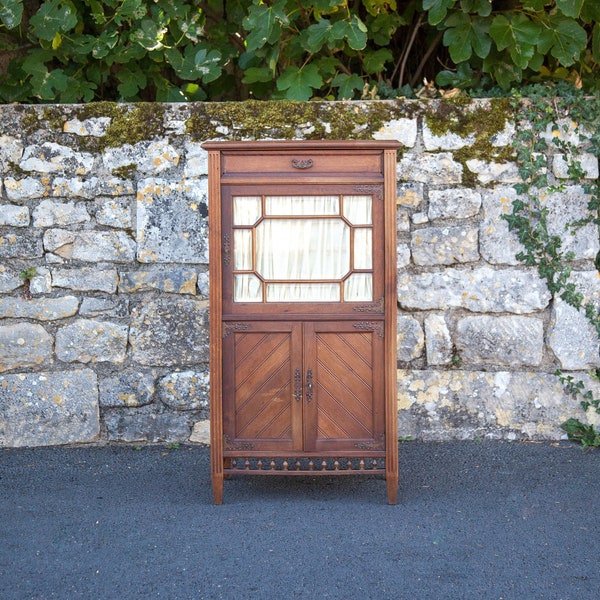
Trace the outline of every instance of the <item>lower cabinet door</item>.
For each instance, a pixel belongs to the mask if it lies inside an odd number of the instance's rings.
[[[383,321],[333,321],[301,322],[244,321],[225,323],[223,346],[223,432],[225,452],[320,453],[360,452],[365,450],[384,451],[385,447]]]
[[[306,376],[310,381],[310,388],[304,391],[304,447],[305,451],[330,452],[377,450],[385,450],[384,377],[384,354],[383,321],[334,321],[304,323],[304,365]]]
[[[223,430],[225,451],[250,451],[295,452],[302,451],[302,401],[301,392],[302,336],[302,322],[263,322],[245,321],[224,323],[223,356]]]

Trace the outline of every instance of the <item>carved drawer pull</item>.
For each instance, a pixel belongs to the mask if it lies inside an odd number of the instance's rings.
[[[292,167],[293,167],[297,169],[308,169],[312,167],[313,163],[312,159],[300,160],[302,159],[292,159],[291,162]]]

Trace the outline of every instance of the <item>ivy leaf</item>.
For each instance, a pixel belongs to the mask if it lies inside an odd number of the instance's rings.
[[[139,19],[143,18],[147,13],[147,9],[142,0],[123,0],[115,16],[115,21],[119,25],[130,18]]]
[[[285,91],[285,97],[290,100],[307,101],[312,97],[313,90],[322,87],[323,81],[318,69],[315,65],[309,64],[300,69],[294,66],[289,66],[277,80],[276,85],[278,90]]]
[[[569,18],[557,16],[551,16],[549,23],[550,27],[546,34],[546,38],[543,45],[550,43],[550,53],[564,66],[569,66],[573,64],[585,50],[587,42],[587,35],[584,29],[575,21]],[[542,49],[538,43],[538,48],[543,53],[547,53]]]
[[[354,16],[351,21],[341,20],[334,23],[331,28],[331,40],[340,40],[345,39],[352,50],[361,50],[365,48],[367,41],[367,29],[365,25],[358,17]]]
[[[12,29],[20,25],[21,23],[23,11],[23,0],[3,0],[0,4],[0,19],[7,29]]]
[[[477,13],[479,16],[486,17],[490,15],[492,10],[492,2],[489,0],[461,0],[460,4],[463,11],[469,13]]]
[[[59,93],[64,92],[67,88],[69,78],[62,69],[55,69],[49,72],[43,61],[39,60],[42,56],[42,53],[30,55],[23,63],[23,70],[27,73],[31,75],[31,84],[33,93],[40,99],[49,101],[56,100]]]
[[[60,102],[63,103],[89,102],[93,100],[97,87],[95,83],[86,80],[80,77],[74,77],[69,77],[67,88],[60,94]]]
[[[268,6],[258,0],[254,0],[255,4],[249,8],[247,17],[243,21],[242,25],[249,33],[246,39],[246,51],[249,52],[260,49],[266,44],[273,44],[280,38],[282,29],[282,24],[287,24],[289,20],[284,10],[285,6],[286,0],[277,0],[272,6]]]
[[[444,44],[448,47],[452,60],[456,63],[467,61],[472,55],[473,51],[481,58],[485,58],[489,53],[491,45],[491,41],[488,35],[488,20],[478,17],[471,19],[468,14],[457,12],[449,16],[445,23],[448,28],[444,33],[443,40]]]
[[[316,24],[310,25],[306,31],[306,40],[303,45],[304,49],[312,54],[318,52],[329,39],[332,28],[332,24],[330,20],[321,18]]]
[[[349,75],[345,73],[340,73],[332,80],[331,85],[338,88],[338,99],[350,99],[354,98],[354,92],[357,90],[362,90],[364,85],[363,79],[359,76],[355,74]]]
[[[575,18],[579,18],[585,0],[556,0],[556,6],[565,16]]]
[[[78,21],[76,10],[70,1],[58,0],[50,0],[47,2],[43,2],[36,14],[31,17],[30,21],[33,31],[37,37],[43,40],[49,41],[53,40],[57,32],[66,32],[75,27]]]
[[[272,81],[273,77],[272,71],[267,67],[251,67],[244,70],[243,83],[250,84],[259,82],[264,83]]]
[[[144,72],[142,70],[136,69],[123,68],[117,75],[118,80],[122,82],[116,87],[124,100],[133,99],[137,96],[138,92],[146,87],[147,79]]]
[[[388,48],[383,48],[378,50],[367,52],[364,57],[363,62],[363,69],[368,74],[375,74],[383,72],[385,69],[385,63],[393,61],[393,54]]]
[[[366,47],[367,39],[367,27],[357,15],[354,15],[349,25],[350,26],[346,37],[348,44],[353,50],[361,50]]]
[[[449,8],[452,8],[455,4],[457,0],[423,0],[423,8],[428,14],[428,22],[434,26],[442,22],[446,16]]]
[[[510,20],[504,15],[499,15],[494,18],[489,29],[489,33],[500,51],[512,46],[522,44],[535,45],[538,41],[542,32],[541,26],[533,22],[525,14],[518,14],[513,16]]]
[[[209,50],[202,48],[197,51],[194,59],[196,72],[198,73],[204,83],[209,83],[217,79],[222,73],[221,62],[222,56],[220,52],[216,50]],[[188,48],[192,48],[192,46],[188,46]]]
[[[139,28],[131,32],[129,39],[149,51],[160,49],[163,45],[162,40],[166,31],[164,28],[160,27],[158,23],[149,18],[147,18],[142,20]]]

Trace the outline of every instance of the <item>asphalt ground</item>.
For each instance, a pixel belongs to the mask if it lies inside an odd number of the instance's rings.
[[[0,599],[238,599],[550,599],[597,600],[600,596],[600,451],[584,452],[572,443],[468,442],[425,443],[409,442],[399,445],[401,481],[397,506],[387,506],[385,481],[378,477],[239,477],[226,481],[223,506],[212,505],[209,470],[209,451],[206,447],[116,446],[0,450]]]

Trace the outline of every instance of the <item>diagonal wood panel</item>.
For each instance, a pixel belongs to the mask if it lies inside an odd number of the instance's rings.
[[[317,337],[318,400],[317,413],[317,422],[318,438],[325,439],[369,438],[373,436],[373,374],[371,333],[339,332],[341,333],[319,333]]]
[[[235,394],[235,406],[236,438],[255,439],[289,439],[291,435],[291,409],[292,389],[290,361],[290,336],[286,333],[264,333],[246,334],[241,336],[239,349],[236,343]]]

